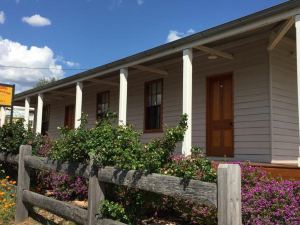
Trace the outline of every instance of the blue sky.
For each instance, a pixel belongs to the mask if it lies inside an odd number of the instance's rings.
[[[258,0],[212,0],[208,1],[202,0],[67,0],[0,0],[0,65],[27,67],[56,67],[53,71],[42,70],[35,72],[22,69],[0,68],[0,82],[10,83],[15,82],[19,91],[29,88],[38,79],[43,76],[47,77],[56,76],[61,78],[79,72],[73,71],[57,72],[62,68],[70,68],[74,69],[95,67],[132,54],[166,43],[167,39],[174,39],[224,23],[283,2],[282,0],[270,0],[266,1]]]

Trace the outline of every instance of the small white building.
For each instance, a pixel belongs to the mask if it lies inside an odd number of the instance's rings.
[[[161,136],[166,127],[176,125],[182,112],[188,114],[188,127],[183,143],[177,149],[184,154],[190,154],[191,146],[203,147],[210,158],[218,159],[243,160],[276,164],[288,164],[300,166],[299,142],[300,88],[300,1],[293,0],[285,3],[193,35],[84,72],[74,75],[39,88],[35,88],[16,95],[14,103],[29,109],[29,104],[36,109],[36,119],[35,128],[37,133],[46,132],[52,137],[58,136],[57,126],[79,127],[82,112],[87,113],[89,126],[94,126],[96,120],[108,110],[118,112],[120,124],[132,124],[139,130],[143,131],[142,140],[146,141]]]
[[[11,113],[11,109],[9,108],[1,107],[0,112],[0,122],[1,126],[5,123],[9,123],[10,121]],[[19,106],[14,106],[13,113],[13,121],[20,120],[25,120],[25,107]],[[29,126],[32,130],[33,129],[34,115],[34,108],[29,108],[29,119],[28,117],[29,122]]]

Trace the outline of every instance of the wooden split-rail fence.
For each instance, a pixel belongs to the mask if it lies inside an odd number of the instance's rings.
[[[105,195],[104,184],[107,183],[124,186],[169,196],[186,199],[212,206],[216,206],[218,211],[218,225],[242,225],[241,212],[241,171],[239,165],[235,164],[220,164],[217,171],[218,175],[217,184],[192,180],[186,180],[182,178],[154,173],[148,174],[139,171],[131,170],[123,170],[110,167],[99,168],[91,162],[89,165],[78,163],[69,163],[61,162],[42,157],[32,156],[31,146],[27,145],[21,145],[18,155],[10,155],[0,154],[0,161],[14,164],[18,164],[17,200],[16,209],[15,222],[19,223],[27,219],[30,207],[35,206],[50,212],[68,220],[85,225],[92,225],[96,224],[103,225],[121,225],[124,223],[103,218],[97,214],[97,209],[101,200],[105,199]],[[29,190],[30,184],[30,169],[34,169],[46,171],[53,171],[88,178],[88,210],[84,209],[71,204],[38,194]]]

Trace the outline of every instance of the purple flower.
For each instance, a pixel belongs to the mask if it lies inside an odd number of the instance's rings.
[[[43,176],[44,186],[47,190],[51,192],[55,198],[66,201],[74,199],[86,199],[87,197],[88,191],[87,180],[83,178],[79,177],[72,177],[68,175],[64,174],[60,174],[53,172],[49,172],[51,173],[48,173]]]
[[[243,224],[247,225],[258,224],[284,224],[293,225],[300,224],[300,181],[277,180],[269,178],[267,173],[262,168],[251,166],[248,164],[239,163],[242,169],[242,204]]]

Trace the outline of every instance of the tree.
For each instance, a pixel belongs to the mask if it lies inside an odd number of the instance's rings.
[[[42,87],[53,82],[57,81],[57,78],[54,77],[50,78],[42,77],[44,78],[40,78],[34,86],[35,88],[40,87]]]

